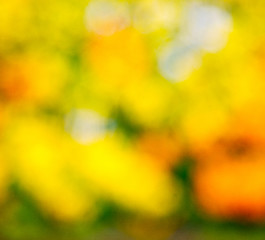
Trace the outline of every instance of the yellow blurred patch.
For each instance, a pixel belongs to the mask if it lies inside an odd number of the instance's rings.
[[[91,182],[95,189],[95,191],[104,196],[109,198],[125,207],[138,212],[153,216],[163,216],[168,214],[178,207],[182,192],[180,186],[177,184],[174,185],[171,178],[166,172],[159,169],[149,161],[147,160],[150,156],[134,151],[127,146],[123,146],[116,138],[109,138],[88,146],[83,155],[86,155],[77,166],[80,172],[87,180]]]

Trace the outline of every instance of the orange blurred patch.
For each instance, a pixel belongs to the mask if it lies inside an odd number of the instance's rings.
[[[241,111],[232,118],[230,120],[224,128],[220,130],[219,135],[216,135],[206,141],[202,141],[191,147],[191,151],[194,158],[201,162],[217,162],[229,160],[235,160],[243,158],[247,156],[265,153],[264,149],[265,143],[265,126],[262,125],[265,119],[265,115],[260,111],[255,112],[247,111],[244,108],[244,111]]]
[[[15,101],[23,99],[29,96],[29,85],[27,79],[27,75],[25,71],[21,65],[17,63],[12,63],[14,64],[6,64],[2,66],[1,67],[0,74],[1,78],[0,87],[0,91],[3,99],[9,101]]]
[[[29,55],[13,56],[2,62],[0,66],[0,94],[2,101],[7,102],[13,103],[20,102],[33,104],[34,103],[42,103],[46,101],[52,101],[57,95],[60,91],[63,85],[64,77],[63,79],[65,73],[62,73],[63,68],[63,64],[56,57],[47,59],[43,56],[35,56],[28,54]]]
[[[223,135],[201,147],[197,153],[198,165],[194,172],[194,179],[193,177],[196,198],[205,212],[216,217],[227,219],[234,219],[242,221],[265,221],[265,143],[262,135],[263,129],[257,132],[253,131],[254,128],[247,124],[247,119],[237,119],[230,127],[223,131]]]
[[[182,146],[179,139],[173,134],[167,133],[144,133],[140,138],[137,143],[137,146],[140,151],[151,156],[152,158],[159,167],[160,168],[165,169],[169,169],[176,165],[180,160],[182,153]]]
[[[194,177],[195,192],[199,203],[207,213],[216,217],[227,219],[234,219],[242,221],[265,221],[265,161],[264,156],[256,157],[241,159],[241,161],[228,161],[220,163],[213,163],[196,169]]]
[[[143,39],[141,35],[136,31],[130,28],[117,32],[112,35],[108,36],[102,36],[94,35],[89,46],[89,58],[92,68],[101,81],[108,86],[112,86],[116,87],[129,85],[127,83],[138,81],[142,79],[147,74],[149,67],[148,55],[146,47]]]

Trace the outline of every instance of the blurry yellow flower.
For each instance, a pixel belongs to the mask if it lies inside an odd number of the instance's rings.
[[[1,1],[0,6],[0,34],[1,38],[0,42],[4,41],[6,47],[0,46],[1,51],[2,50],[9,50],[9,41],[11,40],[12,42],[16,41],[19,42],[25,38],[27,38],[27,33],[26,35],[24,31],[27,25],[29,28],[31,21],[31,17],[29,1],[13,0],[9,0],[11,1]]]
[[[198,101],[193,103],[191,107],[185,113],[182,120],[181,125],[183,133],[188,143],[195,146],[201,142],[207,141],[216,137],[220,132],[226,124],[228,117],[228,112],[223,108],[221,104],[215,103],[209,99],[208,102],[202,102]]]
[[[67,164],[69,158],[71,159],[75,153],[70,151],[71,147],[67,141],[66,137],[50,124],[28,118],[30,119],[20,119],[11,132],[10,141],[11,145],[9,150],[16,149],[15,153],[11,153],[14,160],[13,165],[15,175],[20,185],[26,189],[36,200],[43,210],[44,213],[52,216],[60,220],[67,221],[77,220],[84,216],[89,210],[92,215],[94,214],[93,200],[84,192],[71,180],[72,174]]]
[[[146,82],[132,84],[127,88],[123,90],[122,97],[120,100],[121,105],[127,115],[138,124],[150,127],[157,127],[163,124],[167,118],[170,113],[170,108],[173,106],[170,106],[173,95],[173,92],[169,85],[163,83],[156,79],[152,79],[152,81],[144,81]]]
[[[235,109],[239,109],[243,108],[250,103],[263,99],[263,97],[265,86],[264,81],[261,77],[259,72],[254,68],[253,64],[250,59],[248,61],[246,58],[246,61],[237,66],[234,66],[233,75],[227,79],[224,79],[224,83],[229,95],[229,99],[231,106]],[[241,71],[243,67],[244,71]]]
[[[47,0],[41,0],[36,3],[35,1],[23,0],[11,0],[9,1],[1,1],[0,6],[0,51],[7,52],[12,51],[18,47],[20,52],[22,46],[22,50],[33,49],[48,49],[57,52],[58,50],[71,51],[85,34],[84,17],[84,13],[87,2],[86,0],[82,0],[77,2],[58,0],[59,1]]]
[[[241,29],[235,28],[230,37],[228,43],[224,49],[215,55],[205,55],[201,68],[197,71],[188,79],[178,84],[179,89],[183,92],[186,102],[186,107],[181,114],[181,128],[188,141],[196,147],[199,143],[215,139],[223,130],[228,122],[233,111],[241,111],[248,106],[259,106],[260,102],[264,102],[263,94],[265,87],[262,74],[257,66],[257,62],[253,56],[252,48],[253,43],[250,37],[246,36],[243,41],[243,45],[237,46],[243,33]]]
[[[159,169],[149,160],[150,156],[134,151],[127,146],[123,146],[114,138],[108,138],[86,147],[83,154],[84,158],[75,165],[79,171],[94,187],[96,192],[101,195],[107,197],[123,206],[135,211],[152,216],[163,216],[169,214],[178,206],[181,195],[181,190],[179,185],[174,185],[172,180],[167,173]]]
[[[143,38],[138,32],[131,28],[127,28],[110,36],[92,36],[92,40],[89,44],[89,58],[92,69],[98,79],[97,83],[98,87],[106,90],[109,94],[114,91],[117,95],[123,87],[127,86],[133,82],[141,82],[146,75],[150,66],[147,51]]]
[[[0,91],[4,100],[16,102],[24,102],[32,104],[32,103],[47,102],[54,100],[55,98],[60,92],[62,88],[64,79],[66,73],[64,72],[66,68],[61,60],[56,58],[57,57],[49,58],[41,57],[36,54],[34,55],[31,54],[23,56],[18,56],[14,58],[11,58],[1,63],[0,70],[1,83],[0,84]]]

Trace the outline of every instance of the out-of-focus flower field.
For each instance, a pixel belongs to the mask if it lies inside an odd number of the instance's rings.
[[[0,239],[7,240],[172,240],[240,240],[265,240],[265,13],[265,0],[231,0],[78,0],[0,0]]]

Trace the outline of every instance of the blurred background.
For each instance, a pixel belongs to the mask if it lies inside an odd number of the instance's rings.
[[[245,240],[263,240],[265,236],[265,163],[265,2],[261,0],[252,1],[246,0],[98,0],[9,0],[0,2],[0,238],[4,240],[163,240]]]

